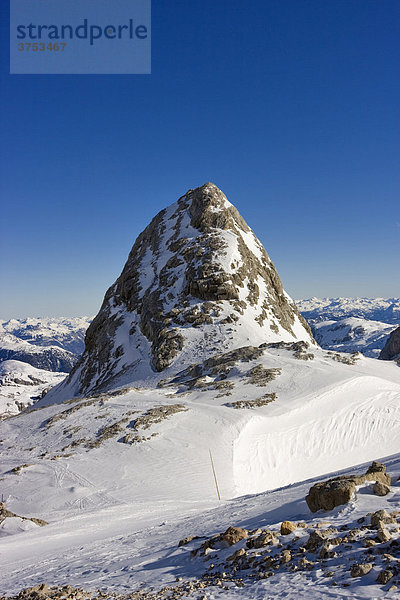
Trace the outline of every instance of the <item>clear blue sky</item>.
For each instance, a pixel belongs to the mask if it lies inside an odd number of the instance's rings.
[[[212,180],[227,194],[264,244],[277,267],[287,291],[295,298],[315,296],[400,296],[399,245],[400,230],[399,173],[399,34],[400,2],[394,0],[152,0],[152,75],[76,76],[8,75],[8,2],[1,0],[1,214],[0,237],[1,286],[0,318],[28,316],[93,314],[97,311],[105,291],[120,272],[136,236],[158,211],[192,188]]]

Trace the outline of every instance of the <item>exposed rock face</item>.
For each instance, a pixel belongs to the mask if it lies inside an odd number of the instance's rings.
[[[265,342],[304,340],[315,344],[310,329],[293,302],[285,292],[275,268],[264,248],[235,208],[214,184],[209,183],[189,191],[174,204],[160,212],[136,240],[121,275],[106,293],[102,307],[87,331],[84,355],[71,374],[67,383],[71,396],[103,389],[117,376],[128,371],[131,380],[139,380],[171,367],[176,371],[221,352],[248,345],[256,346]]]
[[[400,361],[400,326],[390,334],[388,339],[379,356],[380,359],[384,360],[388,360],[397,359]]]
[[[369,481],[373,481],[382,483],[386,485],[390,485],[390,477],[386,472],[385,466],[381,463],[374,461],[363,476],[341,476],[322,482],[316,484],[310,488],[309,493],[306,497],[306,501],[311,511],[315,512],[319,510],[332,510],[337,506],[345,504],[351,500],[357,486]]]

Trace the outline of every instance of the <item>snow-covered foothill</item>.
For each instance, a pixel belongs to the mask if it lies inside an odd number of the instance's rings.
[[[24,362],[36,368],[52,371],[62,372],[66,373],[70,371],[77,361],[77,356],[69,351],[62,349],[58,346],[38,346],[21,339],[10,333],[5,333],[0,331],[0,362],[8,360],[14,360]]]
[[[380,353],[386,342],[390,334],[397,326],[393,324],[391,325],[377,321],[353,317],[348,317],[343,319],[333,320],[324,320],[314,323],[312,327],[315,339],[322,348],[333,350],[340,352],[360,352],[369,357],[374,358],[378,358]]]
[[[22,410],[38,401],[42,397],[44,393],[64,379],[66,375],[65,373],[56,373],[41,369],[37,369],[24,362],[13,360],[7,360],[0,363],[0,418],[3,418],[18,414]]]

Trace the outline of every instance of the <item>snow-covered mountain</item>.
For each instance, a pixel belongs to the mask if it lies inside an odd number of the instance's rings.
[[[87,331],[85,352],[64,386],[63,398],[109,388],[127,381],[142,384],[156,372],[162,372],[161,379],[207,357],[246,345],[258,345],[265,342],[303,340],[314,343],[310,329],[298,312],[295,304],[285,292],[275,268],[264,248],[235,208],[214,184],[209,183],[189,191],[176,202],[158,214],[136,240],[121,275],[106,293],[102,307]],[[60,397],[61,389],[55,394]]]
[[[16,360],[7,360],[0,363],[0,419],[14,415],[37,402],[48,390],[62,381],[66,375],[65,373],[56,373],[45,370],[35,368],[25,362],[21,362]]]
[[[337,320],[352,317],[382,322],[388,324],[400,324],[400,298],[339,298],[313,298],[295,301],[299,310],[311,325],[324,320]]]
[[[393,485],[378,497],[371,483],[354,485],[355,495],[330,512],[311,513],[304,499],[312,482],[344,469],[366,472],[366,463],[396,454],[400,432],[400,370],[394,361],[380,361],[357,354],[345,354],[320,348],[284,290],[268,255],[241,217],[215,185],[208,184],[190,192],[159,214],[137,239],[120,277],[107,292],[102,308],[87,331],[85,352],[70,376],[29,410],[0,423],[0,475],[5,506],[0,507],[0,546],[4,553],[0,578],[5,594],[17,594],[21,588],[42,583],[59,586],[70,585],[93,591],[96,598],[114,597],[119,600],[291,598],[306,599],[384,597],[392,583],[400,583],[398,563],[399,532],[396,515],[400,514],[399,456],[385,460]],[[245,537],[228,548],[221,533],[229,526],[246,528]],[[82,593],[65,589],[58,591],[36,590],[40,597],[82,600]],[[393,512],[378,530],[371,522],[371,513],[383,508]],[[296,521],[292,535],[282,533],[282,520]],[[391,578],[381,574],[391,560]],[[366,578],[357,573],[367,561]],[[37,598],[32,591],[18,600]],[[316,539],[325,541],[315,548]]]
[[[322,348],[343,352],[360,352],[369,357],[378,358],[380,353],[386,342],[391,332],[396,329],[396,325],[389,325],[381,322],[353,317],[347,317],[347,318],[335,320],[325,320],[314,323],[312,327],[315,339]]]

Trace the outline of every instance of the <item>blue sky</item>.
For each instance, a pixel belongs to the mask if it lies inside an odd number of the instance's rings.
[[[190,189],[211,180],[224,191],[264,244],[275,263],[287,291],[295,298],[315,296],[399,296],[399,137],[400,84],[398,50],[400,5],[397,0],[152,0],[152,75],[9,75],[8,24],[7,2],[1,1],[1,81],[0,114],[2,133],[0,194],[2,199],[0,232],[1,272],[0,318],[92,314],[97,311],[105,291],[120,272],[136,237],[158,211]]]

